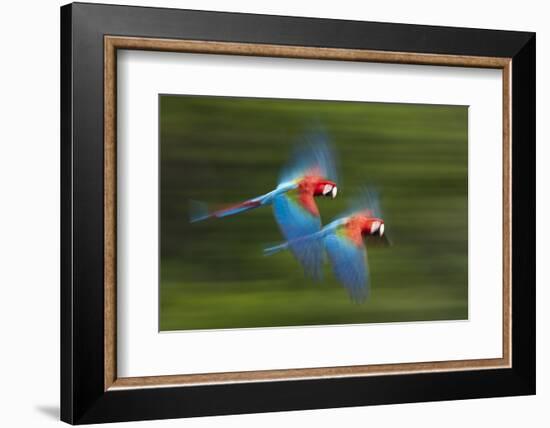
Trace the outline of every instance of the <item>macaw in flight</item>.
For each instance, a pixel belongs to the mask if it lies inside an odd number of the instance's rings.
[[[295,149],[289,163],[282,171],[275,189],[267,193],[230,206],[213,211],[209,211],[204,203],[192,201],[191,212],[191,223],[211,218],[221,218],[237,214],[267,205],[272,205],[274,217],[285,239],[291,242],[303,236],[317,233],[321,228],[321,222],[319,210],[315,201],[315,197],[328,197],[335,198],[337,194],[336,169],[333,155],[330,149],[327,136],[322,131],[306,135],[303,143]],[[315,273],[320,271],[320,267],[310,265],[309,262],[321,262],[302,253],[293,253],[302,264],[306,272]]]
[[[294,253],[307,260],[305,265],[317,269],[321,269],[325,251],[328,255],[335,276],[338,280],[347,290],[352,300],[359,303],[363,302],[369,295],[369,273],[366,246],[363,241],[363,237],[370,237],[385,244],[390,244],[384,234],[385,228],[379,205],[377,193],[365,192],[362,196],[356,200],[350,212],[334,220],[319,231],[309,235],[298,238],[264,250],[265,254],[270,255],[290,248]],[[309,272],[312,277],[320,277],[320,272]]]

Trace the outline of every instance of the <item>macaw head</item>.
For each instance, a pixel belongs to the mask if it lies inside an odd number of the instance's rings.
[[[310,194],[315,197],[318,196],[324,196],[328,197],[335,198],[337,194],[337,187],[336,183],[316,174],[311,175],[307,175],[301,178],[298,182],[298,186],[301,192]]]
[[[319,179],[315,185],[313,196],[323,196],[330,197],[334,199],[337,194],[337,187],[336,183],[332,182],[333,181],[323,179]]]
[[[384,220],[380,218],[374,216],[373,217],[371,211],[367,211],[359,215],[361,226],[361,230],[363,235],[372,235],[376,236],[383,237],[384,233]]]

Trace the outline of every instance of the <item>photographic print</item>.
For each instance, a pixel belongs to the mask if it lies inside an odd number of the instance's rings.
[[[159,95],[160,183],[160,291],[159,325],[161,331],[327,325],[454,320],[468,319],[468,107],[461,106],[174,95]]]

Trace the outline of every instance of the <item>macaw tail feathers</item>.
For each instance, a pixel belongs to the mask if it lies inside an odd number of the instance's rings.
[[[288,249],[288,242],[284,242],[284,243],[275,246],[269,247],[264,249],[264,255],[269,256],[285,250]]]
[[[207,204],[203,202],[194,200],[190,200],[190,221],[191,223],[211,218],[221,218],[233,215],[256,208],[262,205],[270,194],[245,201],[241,203],[229,206],[213,211],[209,211]]]
[[[191,200],[189,202],[189,210],[190,222],[193,223],[199,221],[204,220],[210,217],[210,214],[208,210],[207,204],[201,201]]]

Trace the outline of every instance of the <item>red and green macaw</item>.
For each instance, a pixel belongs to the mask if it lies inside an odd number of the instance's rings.
[[[321,230],[321,222],[319,210],[315,201],[315,197],[328,197],[335,198],[337,194],[336,170],[332,154],[325,134],[319,132],[314,134],[310,134],[305,138],[306,144],[300,146],[294,153],[290,162],[282,171],[275,189],[263,195],[210,212],[202,202],[192,202],[191,223],[211,218],[221,218],[237,214],[263,206],[272,205],[274,217],[286,241],[293,241],[303,236],[312,234]],[[316,273],[320,271],[318,267],[309,265],[312,260],[300,253],[294,252],[295,256],[303,265],[306,272]]]
[[[384,233],[384,221],[381,215],[376,195],[367,193],[357,202],[356,206],[351,212],[329,223],[318,232],[266,249],[265,254],[272,254],[290,248],[294,253],[307,260],[304,265],[317,269],[321,269],[325,251],[328,256],[335,276],[346,288],[352,300],[362,302],[368,297],[369,287],[369,273],[366,247],[363,241],[363,237],[370,236],[388,243]],[[310,276],[319,277],[321,272],[310,272]]]

